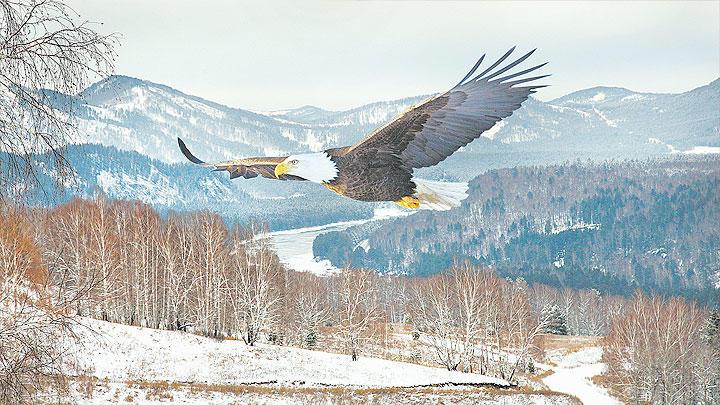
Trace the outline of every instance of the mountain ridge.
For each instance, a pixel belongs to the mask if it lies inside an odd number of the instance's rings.
[[[281,156],[353,144],[370,132],[428,96],[419,96],[372,103],[342,111],[332,111],[313,106],[263,113],[231,107],[184,93],[169,86],[118,74],[92,85],[75,97],[54,93],[50,99],[59,109],[71,104],[78,122],[79,136],[71,141],[75,149],[85,145],[99,145],[101,155],[115,156],[117,162],[98,178],[100,163],[76,153],[75,160],[83,163],[80,175],[84,183],[75,193],[86,196],[99,189],[113,198],[133,198],[132,190],[137,190],[136,198],[155,203],[139,185],[156,182],[160,190],[169,183],[160,176],[133,174],[131,167],[145,161],[140,156],[186,170],[190,165],[178,150],[176,137],[183,138],[196,155],[207,162],[257,155]],[[599,86],[574,92],[553,103],[531,98],[516,112],[435,167],[418,170],[416,176],[436,180],[467,181],[488,170],[506,167],[551,164],[577,160],[642,159],[690,150],[714,151],[720,147],[720,109],[712,108],[720,103],[720,79],[684,93],[650,96],[625,89]],[[295,186],[265,179],[235,180],[223,179],[226,195],[215,196],[240,205],[252,200],[255,207],[261,207],[260,201],[273,193],[282,198],[297,194],[315,195],[314,185]],[[237,207],[219,205],[211,207],[205,202],[182,201],[176,204],[167,204],[161,206],[172,209],[212,208],[227,218],[245,219],[248,215],[238,214]],[[355,218],[372,211],[372,205],[347,204],[327,219]],[[200,187],[195,181],[177,183],[178,195],[193,199],[191,187]],[[281,206],[268,206],[268,212],[256,211],[266,218],[284,212]],[[194,172],[199,178],[210,179],[223,173],[210,174],[199,170]],[[250,196],[241,202],[232,196],[240,190]],[[293,219],[277,226],[283,227],[300,224]],[[169,178],[171,170],[164,167],[160,172]]]

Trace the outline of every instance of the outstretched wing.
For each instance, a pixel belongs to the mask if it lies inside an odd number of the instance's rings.
[[[288,157],[253,157],[215,163],[207,163],[199,159],[192,154],[182,140],[178,137],[178,143],[181,151],[185,157],[193,163],[205,167],[212,168],[217,171],[229,171],[231,179],[242,177],[247,179],[261,176],[265,178],[278,179],[275,175],[275,167]],[[279,180],[306,180],[299,177],[285,174],[280,176]]]
[[[482,63],[485,55],[481,57],[466,76],[454,87],[448,91],[432,98],[420,105],[412,108],[390,123],[376,130],[358,143],[347,150],[346,154],[374,154],[379,159],[399,157],[401,166],[409,170],[435,165],[475,139],[502,119],[511,115],[536,89],[547,86],[539,85],[519,85],[549,76],[545,75],[530,77],[524,76],[542,67],[545,63],[514,73],[501,76],[530,57],[534,50],[501,68],[497,68],[511,55],[514,47],[481,73],[473,76]]]

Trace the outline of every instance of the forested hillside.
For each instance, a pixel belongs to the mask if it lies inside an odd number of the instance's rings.
[[[266,223],[274,230],[325,224],[341,220],[365,218],[372,216],[374,205],[343,198],[319,185],[308,182],[275,181],[266,179],[255,179],[248,181],[233,181],[224,173],[214,172],[189,164],[168,164],[134,152],[122,151],[112,147],[88,144],[68,146],[66,157],[77,175],[66,181],[64,190],[53,190],[53,185],[57,178],[46,163],[51,155],[42,155],[35,158],[40,168],[36,173],[40,183],[48,193],[23,193],[26,183],[16,184],[8,188],[7,194],[18,200],[27,198],[32,206],[51,206],[67,202],[77,196],[91,198],[101,195],[111,199],[138,200],[151,205],[163,215],[172,210],[185,212],[204,209],[219,213],[228,222],[248,223],[254,220]],[[0,168],[7,159],[7,155],[0,151]],[[327,207],[326,201],[332,201],[331,209]]]
[[[361,226],[322,235],[315,240],[314,249],[316,256],[330,259],[336,266],[350,261],[353,265],[371,267],[384,272],[420,275],[435,273],[460,258],[494,266],[501,275],[571,287],[590,287],[615,293],[627,293],[638,288],[691,295],[709,298],[720,286],[720,229],[720,160],[715,157],[685,158],[654,161],[597,164],[575,163],[544,167],[532,167],[492,170],[470,182],[469,197],[460,208],[446,212],[420,212],[411,216],[365,227]]]

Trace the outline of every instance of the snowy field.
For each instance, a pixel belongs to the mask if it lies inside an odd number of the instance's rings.
[[[606,389],[594,384],[591,378],[604,372],[605,366],[601,361],[602,353],[602,347],[587,347],[568,353],[563,349],[559,349],[548,355],[557,365],[552,367],[553,373],[542,380],[551,390],[568,393],[577,397],[585,404],[590,405],[594,404],[613,405],[621,403],[609,395]]]
[[[352,363],[349,356],[287,347],[267,345],[247,346],[242,341],[216,340],[181,332],[156,330],[115,324],[89,319],[82,319],[88,329],[79,329],[79,343],[69,343],[78,360],[78,376],[72,384],[71,403],[96,403],[119,402],[152,403],[318,403],[354,402],[359,399],[372,403],[504,403],[573,404],[569,397],[555,394],[518,392],[504,380],[480,375],[448,371],[444,369],[366,357]]]
[[[352,362],[349,356],[289,347],[259,344],[253,348],[240,341],[216,340],[181,332],[165,331],[121,325],[87,319],[83,322],[100,334],[93,334],[82,330],[82,344],[75,347],[83,369],[91,370],[91,374],[100,379],[108,378],[112,381],[140,380],[151,381],[177,381],[208,384],[240,384],[274,382],[281,384],[330,385],[373,387],[403,387],[449,383],[489,384],[508,386],[507,381],[481,375],[447,371],[443,369],[373,358],[361,358],[356,362]]]

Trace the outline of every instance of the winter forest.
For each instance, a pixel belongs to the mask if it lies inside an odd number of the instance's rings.
[[[13,308],[12,318],[4,318],[3,351],[4,383],[18,391],[3,391],[6,401],[55,377],[47,367],[63,357],[57,334],[71,333],[75,316],[90,317],[116,323],[199,334],[217,339],[238,339],[251,346],[259,342],[347,354],[354,360],[361,356],[373,356],[495,376],[515,383],[520,376],[533,376],[548,339],[556,335],[603,336],[604,360],[609,365],[603,380],[627,401],[659,401],[670,396],[680,403],[703,401],[717,397],[719,314],[699,304],[678,298],[666,299],[637,292],[629,297],[607,295],[591,289],[560,289],[541,284],[501,278],[490,268],[459,262],[434,277],[383,276],[374,271],[348,267],[328,278],[285,269],[261,236],[262,226],[228,227],[217,215],[207,212],[160,216],[144,203],[98,200],[76,200],[53,209],[4,209],[0,237],[4,283],[0,301],[4,308]],[[403,343],[394,337],[398,330],[411,330],[412,339]],[[671,374],[657,375],[657,370],[672,370]]]
[[[313,106],[275,110],[233,108],[144,79],[120,75],[142,46],[137,37],[154,44],[160,30],[136,31],[145,17],[180,12],[104,4],[113,14],[81,0],[0,0],[0,404],[186,403],[191,404],[281,403],[644,404],[720,404],[720,107],[720,80],[716,76],[680,92],[637,92],[619,87],[592,87],[555,97],[530,97],[523,106],[437,166],[417,170],[431,181],[467,183],[468,195],[458,207],[444,211],[414,210],[386,202],[362,202],[339,196],[317,183],[237,178],[188,163],[176,146],[181,135],[204,160],[314,152],[355,142],[429,97],[418,92],[333,111]],[[316,17],[353,10],[364,27],[374,24],[369,15],[398,13],[386,3],[336,5],[307,3],[307,15],[283,5],[286,15],[274,13],[279,4],[229,6],[219,14],[235,14],[228,29],[234,42],[250,24],[246,13],[280,29],[296,20],[309,24],[298,31],[309,36]],[[486,4],[421,5],[418,10],[454,27],[463,14],[499,12]],[[596,13],[611,17],[638,11],[657,28],[674,3],[602,7]],[[206,11],[178,1],[178,10],[194,10],[193,22],[206,23]],[[434,59],[455,63],[452,54],[424,46],[411,51],[438,54]],[[251,92],[253,88],[224,78],[220,87]],[[559,72],[568,65],[563,52],[550,48],[545,55],[557,54]],[[366,37],[354,44],[385,44],[389,38]],[[397,16],[397,23],[418,37],[406,17]],[[219,64],[210,51],[203,54],[209,70]],[[202,50],[228,46],[220,36],[217,44],[203,44]],[[272,88],[279,101],[296,94]],[[359,59],[343,73],[344,79],[361,66]],[[568,2],[566,6],[582,12],[589,5]],[[189,60],[180,76],[195,74]],[[500,21],[509,21],[509,8],[502,8]],[[546,3],[556,16],[562,14],[557,4]],[[166,62],[143,59],[139,67]],[[94,22],[93,12],[111,28]],[[195,50],[189,36],[182,45]],[[171,33],[175,22],[162,20]],[[168,73],[169,84],[182,81]]]

